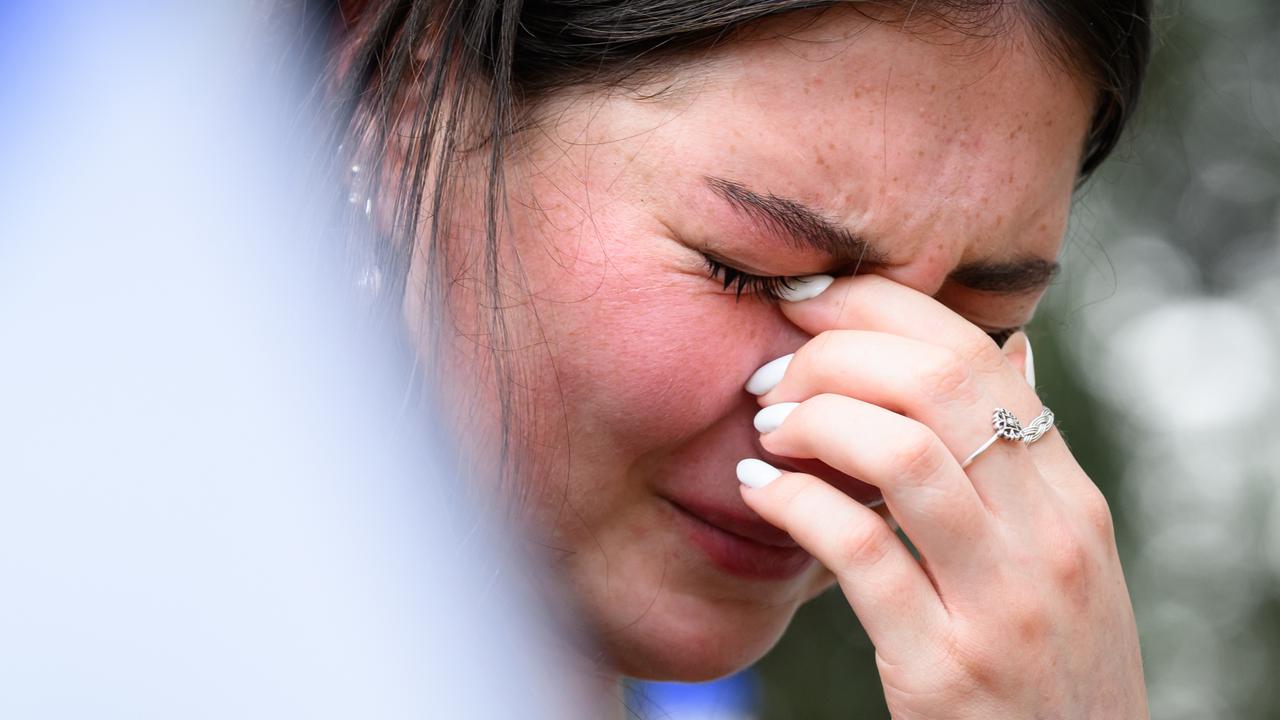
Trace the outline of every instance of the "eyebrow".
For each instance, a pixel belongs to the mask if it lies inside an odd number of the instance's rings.
[[[993,262],[975,262],[962,265],[954,270],[947,278],[952,282],[974,290],[1002,294],[1023,294],[1041,290],[1047,287],[1060,270],[1060,263],[1039,258],[1031,258],[1017,261],[997,263]]]
[[[841,261],[883,263],[888,258],[858,235],[817,211],[797,201],[772,194],[763,194],[752,191],[740,183],[713,176],[706,176],[706,181],[713,191],[740,211],[779,234],[794,246],[816,250]]]
[[[793,246],[812,249],[830,256],[842,264],[888,264],[888,256],[865,239],[822,213],[795,200],[770,193],[758,193],[737,182],[714,176],[704,176],[711,190],[738,210],[781,236]],[[962,265],[951,272],[947,279],[968,288],[990,293],[1015,295],[1043,290],[1060,271],[1060,263],[1036,257],[1006,262],[976,261]]]

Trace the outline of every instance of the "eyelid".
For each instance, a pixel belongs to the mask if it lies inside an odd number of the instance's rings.
[[[777,276],[758,274],[743,270],[704,251],[699,251],[709,272],[708,279],[720,278],[723,291],[735,286],[735,297],[739,301],[744,293],[748,293],[760,299],[775,303],[781,301],[782,291],[792,288],[789,282],[798,278],[794,276]]]
[[[862,274],[870,269],[884,266],[869,262],[835,264],[831,262],[823,262],[822,258],[809,258],[797,271],[788,274],[772,273],[739,259],[730,259],[716,250],[705,247],[692,247],[693,250],[703,256],[704,260],[713,261],[739,272],[763,278],[785,278],[792,279],[819,274],[836,276]]]
[[[741,262],[729,260],[715,252],[710,250],[699,249],[697,251],[706,263],[725,267],[733,270],[737,272],[763,278],[770,277],[785,277],[783,276],[773,275],[753,268]]]
[[[789,288],[788,282],[798,279],[798,276],[776,276],[757,274],[743,270],[705,251],[699,251],[709,271],[709,280],[721,276],[722,289],[727,290],[732,286],[737,285],[735,293],[738,300],[748,290],[757,297],[775,303],[781,300],[780,291],[785,288]],[[1022,330],[1024,326],[1018,326],[996,329],[980,328],[1001,348],[1014,333]]]

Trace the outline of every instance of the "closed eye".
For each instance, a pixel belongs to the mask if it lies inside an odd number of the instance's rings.
[[[781,301],[783,291],[791,288],[796,278],[789,276],[764,276],[752,274],[727,265],[704,253],[703,257],[708,270],[708,278],[716,280],[725,291],[733,288],[736,299],[741,300],[742,294],[749,294],[773,303]]]
[[[740,300],[745,293],[772,303],[779,303],[782,299],[782,292],[792,287],[791,283],[799,279],[794,276],[765,276],[753,274],[728,265],[704,253],[703,257],[708,271],[708,279],[716,280],[723,290],[733,289],[737,300]],[[984,331],[999,347],[1003,346],[1013,334],[1021,330],[1022,326]]]

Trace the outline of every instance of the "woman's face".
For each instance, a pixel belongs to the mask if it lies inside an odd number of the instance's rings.
[[[742,385],[760,365],[795,350],[810,338],[749,289],[739,298],[710,275],[706,257],[761,276],[851,272],[877,273],[933,296],[988,330],[1020,326],[1030,318],[1044,287],[1036,280],[983,291],[981,266],[1055,259],[1062,237],[1092,102],[1087,90],[1020,34],[978,41],[942,29],[925,36],[843,11],[823,14],[784,17],[641,90],[565,92],[545,105],[507,170],[511,218],[506,260],[515,287],[505,317],[518,350],[510,353],[518,397],[532,408],[512,434],[526,467],[524,492],[537,542],[549,546],[575,612],[603,648],[610,666],[628,675],[695,680],[727,673],[756,659],[773,645],[798,607],[832,582],[823,569],[749,511],[740,498],[734,469],[738,459],[763,456],[751,420],[759,406]],[[458,400],[459,424],[477,444],[490,444],[496,418],[484,329],[459,314],[451,352],[482,387]],[[795,239],[752,206],[773,197],[814,210],[840,231]],[[479,269],[459,272],[452,307],[475,306]],[[867,490],[833,477],[855,497]]]

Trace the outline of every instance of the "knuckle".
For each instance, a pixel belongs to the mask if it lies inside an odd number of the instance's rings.
[[[969,691],[981,694],[990,694],[998,691],[1002,683],[1003,672],[1001,655],[989,640],[985,641],[975,639],[967,635],[950,635],[943,648],[943,656],[948,664],[952,666],[957,684]]]
[[[1012,684],[1024,683],[1028,672],[1035,672],[1021,659],[1043,656],[1044,649],[1053,642],[1057,627],[1052,613],[1042,600],[1031,594],[1014,592],[1002,597],[997,615],[990,615],[979,621],[961,625],[948,639],[943,649],[948,662],[953,668],[962,687],[983,694],[1005,694]],[[999,631],[993,625],[993,619],[998,623]]]
[[[1086,544],[1071,534],[1063,533],[1058,536],[1049,554],[1047,565],[1059,590],[1067,590],[1072,594],[1088,586],[1092,571],[1093,560]]]
[[[1114,539],[1114,521],[1110,507],[1104,495],[1095,486],[1086,492],[1081,502],[1083,516],[1088,528],[1098,537],[1109,542]]]
[[[1053,629],[1053,621],[1048,612],[1041,606],[1025,603],[1013,611],[1008,619],[1009,625],[1021,646],[1037,646],[1043,644],[1051,634]]]
[[[966,334],[957,351],[961,358],[971,367],[975,368],[984,373],[997,371],[1004,367],[1007,359],[1002,349],[985,333],[975,328]]]
[[[925,426],[917,423],[909,423],[898,437],[897,444],[891,451],[889,461],[894,472],[904,484],[919,486],[926,483],[938,473],[944,463],[946,456],[939,440],[933,432]]]
[[[864,568],[876,565],[887,556],[892,549],[891,542],[897,542],[896,536],[889,532],[885,524],[877,522],[862,522],[846,529],[836,541],[834,550],[838,563],[845,568]]]
[[[976,400],[976,385],[971,367],[960,355],[948,350],[943,350],[927,361],[921,379],[921,386],[930,401],[946,403],[957,401],[969,401]]]

